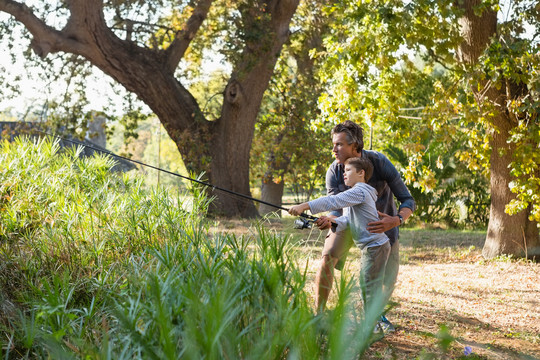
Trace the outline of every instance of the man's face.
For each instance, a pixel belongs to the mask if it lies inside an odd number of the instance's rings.
[[[352,157],[359,156],[355,148],[355,144],[347,144],[346,133],[340,132],[342,133],[337,133],[333,134],[332,138],[333,142],[333,152],[337,162],[343,164],[348,158]]]

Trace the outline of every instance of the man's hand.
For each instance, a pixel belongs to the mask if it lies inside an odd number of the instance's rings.
[[[381,212],[378,213],[380,220],[368,223],[366,228],[369,232],[374,233],[382,233],[400,225],[400,219],[396,216],[391,216]]]

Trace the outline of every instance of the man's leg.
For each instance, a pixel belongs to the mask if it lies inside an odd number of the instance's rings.
[[[315,303],[317,308],[317,312],[321,312],[325,309],[328,298],[332,288],[334,269],[342,270],[348,251],[353,243],[350,235],[350,231],[348,231],[334,232],[330,231],[326,237],[324,246],[318,271],[316,275],[315,284]]]
[[[317,312],[320,312],[324,310],[332,287],[333,281],[333,272],[334,268],[338,261],[338,259],[334,258],[330,255],[323,255],[321,259],[320,266],[316,275],[315,283],[315,301],[317,308]]]

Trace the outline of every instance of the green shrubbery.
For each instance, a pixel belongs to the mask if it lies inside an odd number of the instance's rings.
[[[13,143],[3,142],[0,151],[0,295],[1,299],[0,328],[4,358],[81,358],[98,359],[257,358],[355,358],[365,349],[372,326],[353,314],[348,295],[353,289],[352,282],[343,282],[335,310],[323,317],[315,316],[304,290],[306,279],[305,270],[297,268],[288,238],[271,233],[260,225],[255,235],[238,237],[226,234],[211,234],[205,216],[209,201],[195,188],[188,194],[173,195],[161,189],[147,190],[140,180],[110,172],[114,162],[107,157],[78,158],[79,150],[60,150],[57,143],[46,141],[35,142],[18,140]]]

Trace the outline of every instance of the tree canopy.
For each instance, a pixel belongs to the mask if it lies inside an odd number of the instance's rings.
[[[208,180],[216,186],[249,195],[249,156],[256,118],[260,105],[282,47],[289,37],[289,24],[298,4],[299,0],[271,1],[244,0],[240,1],[216,0],[184,1],[92,1],[40,2],[28,5],[19,1],[1,0],[0,10],[12,16],[2,23],[2,30],[14,45],[16,31],[21,28],[34,54],[43,60],[54,58],[75,72],[90,65],[96,67],[145,103],[159,118],[168,134],[176,144],[188,169],[194,173],[205,173]],[[213,51],[221,54],[233,67],[221,89],[222,104],[217,119],[207,117],[199,100],[195,98],[188,88],[189,70],[181,64],[182,59],[203,58],[205,51]],[[215,211],[227,215],[255,216],[256,210],[252,203],[231,199],[217,198]]]
[[[540,219],[539,156],[539,66],[539,6],[533,1],[517,1],[506,4],[509,8],[502,12],[498,1],[463,0],[459,1],[417,1],[413,2],[389,1],[337,1],[327,10],[336,20],[334,30],[326,39],[328,60],[325,73],[330,74],[332,86],[326,95],[323,108],[328,118],[346,119],[355,116],[364,121],[384,124],[390,132],[383,135],[404,145],[409,161],[404,172],[410,184],[427,192],[433,191],[437,183],[455,181],[456,176],[441,177],[430,164],[442,169],[454,166],[456,162],[464,163],[469,173],[484,172],[491,178],[491,205],[488,232],[484,255],[494,256],[502,253],[533,256],[540,254],[537,223]]]

